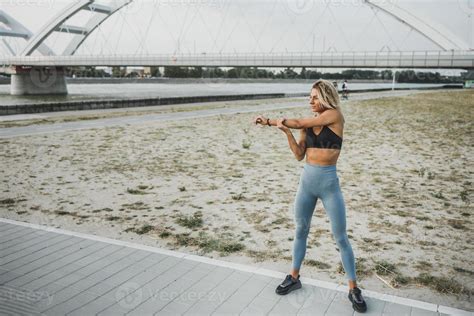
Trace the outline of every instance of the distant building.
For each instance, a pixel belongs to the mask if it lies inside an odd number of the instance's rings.
[[[139,67],[133,66],[135,67],[126,67],[126,70],[125,75],[128,76],[136,76],[142,78],[150,77],[151,75],[151,67]]]
[[[147,78],[151,77],[152,73],[152,71],[151,67],[144,67],[143,72],[143,76]]]
[[[110,75],[112,75],[112,67],[96,67],[97,70],[101,70]]]

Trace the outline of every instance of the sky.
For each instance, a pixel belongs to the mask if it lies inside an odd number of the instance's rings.
[[[101,25],[84,43],[76,54],[159,54],[182,53],[258,53],[344,51],[404,51],[439,50],[436,45],[409,27],[390,16],[363,3],[363,0],[135,0],[132,4],[121,10]],[[389,5],[396,5],[431,23],[441,25],[473,47],[474,0],[374,0]],[[0,0],[0,8],[23,23],[26,27],[35,32],[71,2],[63,0]],[[54,32],[46,42],[57,54],[63,52],[71,35]],[[82,26],[92,15],[85,10],[78,15],[67,23]],[[19,50],[25,42],[20,39],[10,40],[10,44]]]

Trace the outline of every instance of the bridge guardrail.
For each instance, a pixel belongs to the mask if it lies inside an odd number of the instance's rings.
[[[312,53],[304,52],[282,53],[237,53],[209,54],[161,54],[139,55],[103,55],[99,56],[89,55],[57,56],[22,56],[8,57],[0,60],[3,64],[25,66],[155,66],[247,66],[280,67],[284,66],[297,67],[359,67],[374,68],[383,67],[392,68],[396,67],[403,68],[474,68],[474,51],[419,51],[407,52],[395,51],[385,52],[344,52]]]

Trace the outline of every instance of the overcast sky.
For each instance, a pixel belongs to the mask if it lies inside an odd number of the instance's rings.
[[[386,14],[374,10],[360,0],[232,0],[135,0],[134,4],[116,14],[104,23],[95,34],[91,35],[79,53],[122,53],[133,54],[185,52],[242,52],[331,51],[426,50],[438,50],[436,45]],[[393,3],[427,20],[445,27],[472,46],[473,24],[468,15],[474,7],[473,0],[377,0]],[[63,0],[0,0],[0,7],[34,32],[71,2]],[[70,36],[66,34],[54,33],[47,42],[57,53],[61,53]],[[82,25],[91,15],[84,11],[67,24]],[[21,46],[21,40],[17,40],[15,45]]]
[[[387,14],[369,7],[363,0],[136,0],[132,4],[118,12],[99,27],[85,42],[76,54],[134,54],[236,52],[270,52],[369,51],[390,50],[394,51],[435,50],[440,49],[429,40]],[[473,47],[473,18],[474,0],[376,0],[401,7],[433,25],[440,25]],[[71,2],[63,0],[0,0],[0,8],[23,23],[26,27],[35,32]],[[48,38],[47,43],[57,54],[61,54],[70,39],[71,35],[55,32]],[[87,10],[82,12],[66,24],[82,26],[92,15]],[[16,49],[20,49],[25,42],[19,38],[9,42]],[[6,54],[4,49],[0,54]]]

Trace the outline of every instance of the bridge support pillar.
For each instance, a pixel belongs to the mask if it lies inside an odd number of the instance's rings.
[[[36,67],[14,66],[12,70],[11,81],[11,95],[67,95],[68,91],[67,87],[64,67]]]

